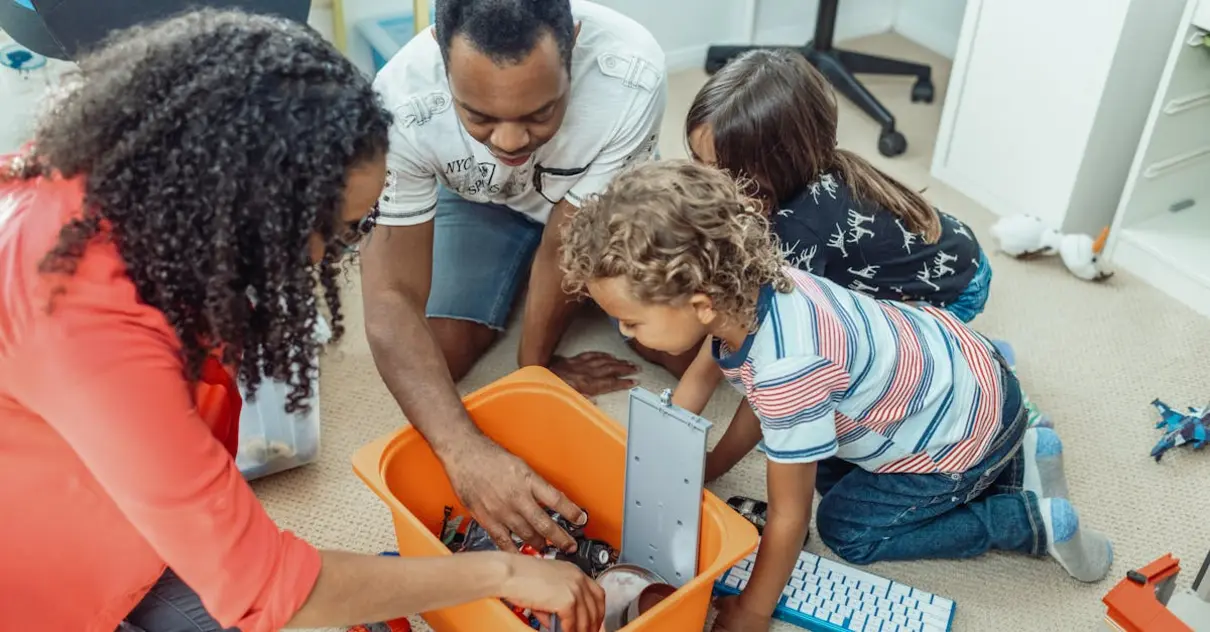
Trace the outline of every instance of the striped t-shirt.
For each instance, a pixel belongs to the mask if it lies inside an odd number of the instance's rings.
[[[777,462],[811,462],[834,456],[878,473],[917,473],[962,472],[979,463],[1000,426],[1003,395],[1001,367],[989,342],[942,309],[878,300],[801,271],[786,268],[794,286],[788,294],[764,287],[758,300],[758,329],[734,352],[715,338],[714,355],[728,380],[746,396],[760,420],[767,457]]]

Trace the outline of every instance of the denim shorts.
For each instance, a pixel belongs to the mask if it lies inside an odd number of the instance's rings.
[[[519,290],[528,278],[529,268],[545,226],[503,205],[472,202],[442,188],[438,196],[434,229],[432,281],[426,312],[427,317],[472,321],[500,331],[505,329]]]
[[[967,286],[955,301],[945,308],[955,316],[967,324],[983,311],[989,296],[993,272],[985,253],[981,249],[976,273]]]

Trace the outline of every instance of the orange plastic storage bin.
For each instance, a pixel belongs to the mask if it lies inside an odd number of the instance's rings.
[[[485,434],[529,464],[538,473],[590,513],[588,535],[620,548],[623,515],[626,443],[624,428],[544,368],[525,368],[464,398],[470,415]],[[391,509],[401,556],[430,556],[451,554],[435,535],[441,527],[444,507],[451,506],[464,513],[438,460],[418,432],[407,426],[360,449],[353,457],[354,471]],[[713,582],[726,570],[757,547],[758,538],[755,528],[709,491],[704,492],[697,576],[670,597],[624,628],[631,632],[686,632],[702,630],[707,617]],[[531,630],[497,599],[489,599],[422,614],[435,632],[525,632]]]

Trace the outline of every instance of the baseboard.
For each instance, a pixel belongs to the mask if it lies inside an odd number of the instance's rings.
[[[1003,199],[999,196],[942,163],[934,162],[931,169],[931,176],[935,179],[975,202],[997,217],[1004,217],[1027,213],[1028,210],[1015,208],[1015,205]]]
[[[945,28],[934,21],[927,19],[927,12],[921,11],[913,12],[900,12],[893,26],[893,30],[904,37],[941,55],[947,59],[953,60],[957,52],[959,34],[951,29]]]

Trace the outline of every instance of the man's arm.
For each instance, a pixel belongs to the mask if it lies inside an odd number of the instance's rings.
[[[409,420],[425,438],[443,462],[456,458],[458,450],[473,444],[481,435],[466,413],[451,377],[442,352],[427,323],[425,312],[431,281],[434,223],[429,221],[422,224],[405,226],[377,226],[361,248],[361,272],[366,332],[375,364],[387,387]]]
[[[561,230],[563,222],[577,208],[567,200],[563,200],[554,206],[535,254],[531,269],[523,321],[523,328],[518,353],[518,365],[523,366],[548,366],[579,302],[562,290],[563,275],[559,268],[559,249],[561,245]]]
[[[426,439],[442,463],[458,495],[503,550],[509,550],[512,533],[539,547],[548,540],[563,549],[574,548],[575,542],[538,507],[542,504],[576,520],[582,511],[530,470],[525,464],[480,433],[467,414],[458,395],[441,350],[426,322],[425,309],[431,282],[433,222],[407,226],[378,226],[361,248],[361,269],[367,336],[378,371],[408,419]]]

